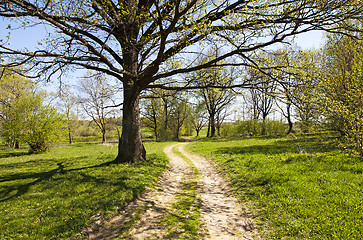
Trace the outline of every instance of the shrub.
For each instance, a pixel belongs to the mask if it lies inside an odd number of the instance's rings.
[[[252,120],[241,121],[237,121],[233,123],[227,123],[223,125],[222,131],[222,135],[227,137],[236,136],[251,136],[262,135],[263,129],[264,127],[265,129],[265,135],[280,135],[285,133],[286,129],[286,124],[281,120],[268,120],[264,122],[254,119],[250,119]]]

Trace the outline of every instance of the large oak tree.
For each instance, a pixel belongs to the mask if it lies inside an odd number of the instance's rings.
[[[10,67],[27,63],[34,77],[43,76],[50,77],[57,71],[63,71],[65,67],[80,67],[105,73],[118,79],[123,85],[123,129],[119,144],[119,152],[115,162],[135,162],[146,160],[146,154],[141,140],[139,118],[139,100],[140,92],[148,88],[162,87],[166,88],[188,88],[189,82],[184,86],[169,82],[160,85],[157,80],[209,67],[226,65],[229,57],[239,56],[240,60],[232,64],[255,65],[249,58],[254,51],[285,41],[291,36],[316,29],[320,30],[339,31],[337,25],[344,25],[345,20],[361,16],[361,6],[350,0],[271,0],[121,0],[56,0],[0,0],[0,16],[10,19],[19,19],[22,26],[31,26],[42,24],[52,27],[40,46],[33,50],[12,49],[4,39],[0,46],[0,53],[6,60],[1,66]],[[210,41],[224,50],[222,54],[200,64],[194,64],[194,61]],[[171,61],[174,68],[169,68]]]

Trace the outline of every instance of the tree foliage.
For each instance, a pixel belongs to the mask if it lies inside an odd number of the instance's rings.
[[[322,86],[325,93],[323,99],[325,114],[328,122],[332,128],[340,132],[351,141],[355,143],[355,149],[363,156],[363,74],[362,70],[363,62],[363,47],[362,42],[350,37],[339,35],[335,36],[331,36],[325,47],[325,51],[324,67],[322,81]]]
[[[38,153],[46,151],[52,143],[60,139],[62,134],[61,130],[63,122],[63,118],[53,106],[45,104],[43,100],[44,93],[36,91],[35,85],[31,82],[25,79],[14,78],[10,75],[2,79],[3,81],[0,87],[1,91],[7,93],[7,97],[2,97],[1,112],[1,135],[10,146],[14,146],[19,143],[26,143],[31,147],[31,152]]]

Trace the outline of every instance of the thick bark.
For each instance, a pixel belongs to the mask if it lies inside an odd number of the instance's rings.
[[[139,93],[131,86],[127,86],[127,84],[124,84],[124,96],[123,113],[122,134],[119,140],[118,155],[115,160],[116,163],[133,163],[147,160],[146,156],[146,152],[141,140],[140,124],[140,120],[139,113],[140,115],[139,104]]]

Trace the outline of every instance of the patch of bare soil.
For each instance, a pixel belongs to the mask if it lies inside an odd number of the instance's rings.
[[[187,152],[184,148],[185,144],[179,144],[167,147],[164,151],[170,159],[170,166],[168,171],[163,174],[156,188],[145,193],[138,199],[129,205],[124,211],[107,221],[98,220],[93,228],[87,228],[82,231],[82,236],[86,235],[88,239],[112,239],[116,238],[125,239],[166,239],[168,235],[164,226],[160,224],[162,217],[171,212],[171,205],[181,191],[183,178],[192,171],[192,167],[186,162],[184,158],[176,154],[171,150],[175,147],[179,147],[179,151],[187,157],[195,166],[199,172],[198,192],[199,196],[202,200],[201,211],[201,220],[205,229],[201,229],[201,232],[205,233],[203,239],[259,239],[257,231],[253,221],[253,217],[239,204],[237,200],[231,193],[231,191],[226,182],[208,160],[198,155]],[[142,214],[139,220],[133,225],[132,229],[127,236],[119,236],[120,229],[126,224],[130,224],[137,213]]]

